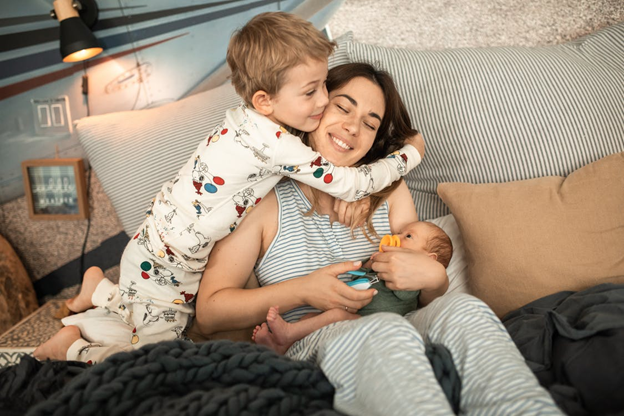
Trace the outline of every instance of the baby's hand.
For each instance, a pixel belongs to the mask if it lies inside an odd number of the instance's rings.
[[[350,227],[352,223],[357,227],[363,225],[370,210],[370,198],[368,197],[352,202],[348,202],[338,199],[335,200],[334,206],[334,210],[338,215],[338,221],[347,227]]]

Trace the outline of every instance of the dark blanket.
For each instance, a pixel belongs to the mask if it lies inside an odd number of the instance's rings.
[[[16,414],[41,415],[194,415],[198,414],[211,415],[342,415],[332,409],[334,390],[319,368],[310,363],[290,360],[264,347],[242,342],[216,341],[199,344],[183,341],[172,341],[149,345],[132,352],[115,354],[97,365],[88,367],[76,362],[39,362],[30,357],[23,358],[17,366],[10,367],[0,372],[0,415]]]
[[[542,385],[549,390],[558,405],[569,415],[603,415],[624,413],[624,285],[604,284],[578,292],[562,292],[542,298],[508,314],[503,320],[508,331]]]
[[[149,345],[135,351],[116,354],[93,366],[71,361],[54,362],[50,361],[40,362],[29,356],[23,357],[19,364],[0,370],[0,414],[9,416],[26,414],[31,415],[198,415],[341,415],[332,409],[334,389],[319,368],[312,363],[292,360],[261,346],[243,342],[236,343],[224,340],[196,344],[186,341],[172,341]],[[434,344],[427,347],[426,352],[438,379],[453,408],[458,412],[461,384],[450,354],[446,348]]]

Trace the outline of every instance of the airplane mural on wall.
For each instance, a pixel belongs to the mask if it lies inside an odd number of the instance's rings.
[[[104,51],[90,60],[71,63],[62,62],[59,50],[59,22],[51,18],[52,0],[0,2],[0,158],[0,202],[5,202],[24,194],[20,165],[22,160],[55,157],[84,157],[82,149],[72,132],[72,122],[84,116],[155,107],[224,82],[225,55],[230,35],[252,17],[262,12],[281,10],[299,14],[322,29],[344,0],[288,0],[284,1],[254,0],[213,1],[201,0],[97,0],[100,17],[91,29]]]

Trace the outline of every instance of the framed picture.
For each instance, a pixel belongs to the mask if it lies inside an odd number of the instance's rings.
[[[85,219],[89,217],[89,207],[87,199],[87,194],[84,164],[82,158],[69,158],[65,159],[39,159],[22,161],[22,169],[26,196],[30,218],[36,220],[74,220]]]

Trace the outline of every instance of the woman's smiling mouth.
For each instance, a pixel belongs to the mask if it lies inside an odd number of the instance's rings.
[[[352,147],[351,147],[346,143],[340,139],[335,136],[331,134],[330,133],[330,138],[331,138],[333,143],[340,148],[344,150],[352,150]]]

